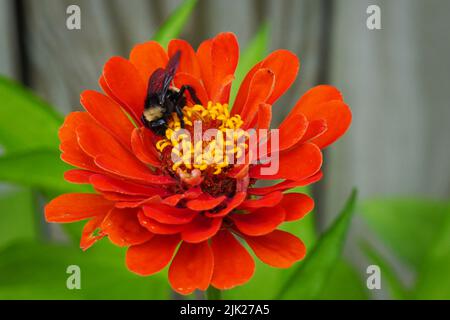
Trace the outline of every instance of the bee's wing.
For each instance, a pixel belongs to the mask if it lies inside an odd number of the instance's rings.
[[[181,54],[181,51],[177,51],[171,58],[168,63],[165,69],[159,68],[153,72],[149,80],[148,90],[146,102],[146,107],[149,107],[153,105],[162,105],[164,102],[166,94],[169,88],[178,67]]]
[[[166,72],[163,68],[159,68],[154,71],[149,80],[148,87],[147,91],[146,106],[147,107],[154,105],[161,105],[164,101],[164,97],[165,93],[163,89],[164,81],[166,76]]]
[[[178,68],[180,60],[181,55],[181,51],[179,49],[170,59],[166,67],[165,72],[165,76],[163,86],[164,95],[167,92]]]

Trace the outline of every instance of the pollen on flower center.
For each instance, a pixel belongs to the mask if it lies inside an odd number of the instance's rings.
[[[248,136],[245,131],[241,129],[243,122],[239,115],[230,115],[227,104],[214,103],[210,102],[206,107],[201,105],[186,106],[182,109],[183,113],[184,128],[182,128],[181,121],[175,113],[169,122],[165,137],[157,142],[156,147],[171,163],[170,170],[180,175],[190,175],[195,169],[200,170],[203,174],[208,173],[215,175],[219,175],[227,168],[232,165],[245,154],[245,149],[248,148],[247,141]]]

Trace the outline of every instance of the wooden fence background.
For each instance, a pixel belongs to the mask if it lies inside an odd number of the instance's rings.
[[[289,93],[275,106],[277,123],[285,116],[301,93],[317,83],[330,83],[341,89],[354,114],[353,126],[345,138],[327,151],[325,165],[326,178],[315,189],[321,228],[328,226],[354,185],[358,187],[362,198],[387,195],[392,196],[404,195],[438,198],[448,198],[450,191],[450,101],[450,1],[442,0],[272,0],[200,0],[182,37],[197,45],[201,40],[222,31],[233,31],[238,35],[241,46],[245,46],[264,21],[271,25],[271,50],[282,47],[294,51],[302,61],[300,77]],[[180,2],[180,0],[15,0],[0,0],[0,72],[21,81],[65,113],[79,108],[78,95],[85,88],[97,88],[97,79],[103,64],[111,55],[126,55],[134,44],[149,39],[157,27]],[[70,3],[81,6],[82,30],[68,31],[65,24],[67,7]],[[369,31],[366,26],[366,9],[372,3],[381,7],[382,30]],[[362,262],[351,241],[367,231],[357,219],[346,251],[357,264]]]

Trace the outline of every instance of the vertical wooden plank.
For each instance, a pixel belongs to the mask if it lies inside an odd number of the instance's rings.
[[[278,126],[292,108],[295,103],[304,92],[316,84],[318,66],[320,62],[320,56],[318,51],[320,47],[320,35],[322,8],[321,1],[301,0],[291,0],[287,1],[269,1],[265,19],[271,25],[271,51],[281,48],[287,49],[293,51],[300,59],[301,65],[297,80],[285,95],[274,105],[273,126]]]
[[[29,54],[31,61],[32,84],[36,92],[52,103],[65,113],[78,108],[79,93],[84,89],[89,88],[93,89],[98,88],[97,81],[104,63],[113,55],[122,55],[127,56],[132,44],[144,41],[150,38],[156,27],[151,18],[149,5],[147,1],[139,0],[128,2],[99,0],[95,1],[81,0],[74,1],[64,0],[53,0],[33,1],[27,0],[26,4],[29,28],[27,41],[29,45]],[[66,9],[70,4],[75,4],[81,7],[81,30],[67,30],[66,25]]]
[[[450,140],[450,128],[447,124],[450,117],[450,109],[448,103],[449,64],[450,44],[445,41],[450,3],[437,0],[423,2],[418,0],[374,1],[347,0],[335,2],[336,7],[331,60],[331,83],[341,89],[353,113],[352,127],[343,139],[329,149],[324,183],[326,222],[327,226],[344,202],[353,186],[359,188],[361,199],[386,196],[430,197],[448,199],[450,175]],[[368,263],[357,247],[361,238],[374,238],[361,220],[357,219],[350,235],[346,252],[360,267],[363,273]],[[383,30],[370,31],[366,28],[367,7],[373,4],[380,5]],[[411,272],[397,261],[395,265],[404,280],[411,282]],[[391,261],[396,262],[388,250],[384,250]]]
[[[180,4],[182,0],[152,1],[135,0],[125,3],[119,0],[106,1],[68,0],[44,0],[39,2],[26,0],[28,16],[29,32],[27,42],[30,48],[32,83],[37,92],[66,113],[78,106],[78,93],[85,88],[97,88],[96,81],[103,63],[112,55],[127,55],[133,44],[149,39],[159,23],[156,18],[164,19],[175,8]],[[297,81],[288,94],[277,105],[274,120],[276,125],[288,112],[302,91],[311,86],[315,80],[318,61],[317,49],[319,45],[318,30],[320,3],[309,0],[278,2],[264,2],[267,7],[257,21],[258,14],[253,0],[238,1],[200,0],[194,17],[201,15],[201,19],[192,19],[184,33],[184,37],[196,45],[203,39],[214,35],[222,31],[231,31],[236,32],[243,48],[255,33],[258,26],[264,22],[270,22],[272,30],[272,49],[282,47],[292,50],[300,56],[303,62],[301,74],[301,81]],[[66,9],[69,4],[79,5],[82,13],[82,30],[69,31],[65,27]]]
[[[335,34],[332,58],[332,83],[342,89],[354,115],[352,127],[344,139],[330,150],[330,164],[327,182],[329,208],[338,207],[353,184],[360,188],[362,197],[400,194],[439,197],[447,197],[449,193],[449,169],[450,141],[446,137],[450,136],[450,127],[444,124],[450,117],[447,93],[448,89],[450,64],[448,57],[450,53],[450,45],[443,41],[446,20],[445,8],[450,9],[450,4],[439,1],[429,1],[426,6],[420,1],[353,1],[337,2]],[[369,31],[365,24],[367,5],[378,3],[382,10],[382,30]]]
[[[19,72],[19,67],[17,58],[18,54],[16,24],[14,8],[14,3],[10,0],[0,0],[0,30],[3,30],[0,34],[0,74],[17,79]]]
[[[254,29],[252,23],[255,17],[253,2],[250,0],[231,0],[225,1],[215,0],[203,1],[199,4],[206,6],[205,18],[207,25],[207,29],[202,32],[205,38],[209,38],[214,36],[218,33],[225,31],[234,32],[237,36],[240,42],[241,43],[246,44],[253,35]]]

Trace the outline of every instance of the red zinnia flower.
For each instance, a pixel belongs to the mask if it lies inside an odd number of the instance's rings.
[[[173,83],[176,88],[186,85],[193,87],[202,105],[195,105],[188,94],[183,114],[186,129],[191,129],[193,121],[202,121],[203,129],[267,129],[270,125],[272,104],[293,84],[299,69],[299,61],[294,54],[286,50],[277,50],[251,69],[240,87],[232,109],[228,112],[228,104],[233,77],[238,61],[239,49],[235,34],[222,32],[214,38],[203,42],[196,52],[185,40],[170,41],[167,52],[157,43],[153,41],[137,45],[132,51],[129,59],[114,57],[107,62],[100,78],[100,84],[105,94],[94,91],[83,91],[80,102],[88,112],[74,112],[68,115],[59,133],[61,142],[62,160],[78,168],[67,172],[64,178],[73,183],[92,184],[97,194],[64,194],[51,201],[45,208],[46,221],[64,223],[88,219],[82,233],[81,248],[86,249],[105,235],[116,245],[128,247],[126,263],[130,270],[141,275],[153,275],[170,263],[169,280],[174,290],[186,295],[196,289],[206,290],[210,284],[219,289],[228,289],[246,282],[252,277],[255,265],[252,257],[241,243],[246,242],[260,260],[274,267],[287,268],[305,256],[305,247],[299,238],[276,228],[284,222],[298,220],[313,209],[313,200],[306,195],[298,193],[282,194],[287,189],[311,184],[321,178],[322,150],[344,134],[351,122],[351,113],[338,90],[324,85],[313,88],[301,98],[279,128],[279,147],[267,153],[279,152],[279,170],[269,177],[260,172],[267,164],[257,163],[232,164],[225,161],[213,164],[202,161],[208,156],[203,152],[199,163],[191,165],[182,161],[174,162],[171,157],[176,144],[185,142],[171,139],[180,126],[180,120],[174,113],[165,137],[157,135],[142,125],[141,119],[147,94],[147,84],[154,71],[167,65],[169,58],[180,50],[181,58]],[[265,187],[254,187],[258,179],[283,181]],[[243,148],[231,149],[232,154],[250,156],[245,141]]]

